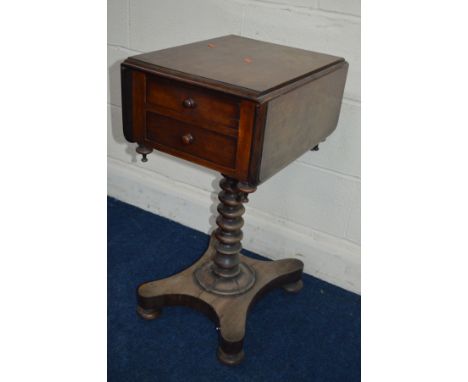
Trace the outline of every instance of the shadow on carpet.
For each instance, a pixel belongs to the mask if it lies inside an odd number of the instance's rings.
[[[270,382],[315,381],[340,381],[351,382],[360,380],[360,296],[344,290],[308,275],[303,275],[304,288],[298,295],[289,294],[281,289],[273,290],[260,299],[252,308],[249,314],[244,345],[246,357],[243,363],[234,367],[224,366],[216,360],[217,336],[214,323],[200,313],[187,307],[165,307],[161,317],[153,321],[143,321],[136,313],[136,286],[143,282],[169,276],[189,266],[207,249],[209,236],[169,220],[108,197],[108,378],[109,382],[183,381],[187,382],[198,381],[266,381]],[[264,258],[243,249],[244,254],[260,259]]]

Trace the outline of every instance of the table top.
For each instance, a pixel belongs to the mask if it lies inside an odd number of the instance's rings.
[[[176,75],[180,77],[219,85],[238,91],[244,89],[250,94],[260,96],[289,84],[293,82],[344,61],[343,58],[315,52],[260,41],[234,35],[230,35],[221,37],[180,46],[133,56],[127,61],[154,69],[161,73]]]

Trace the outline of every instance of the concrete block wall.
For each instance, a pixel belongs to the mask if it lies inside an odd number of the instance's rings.
[[[295,256],[304,261],[306,272],[354,292],[360,292],[360,0],[350,0],[108,0],[108,184],[109,195],[167,217],[204,232],[210,232],[214,226],[218,174],[214,172],[161,153],[153,152],[145,165],[140,162],[135,153],[135,145],[125,141],[122,132],[119,63],[128,56],[228,34],[236,34],[261,40],[345,57],[350,65],[347,83],[338,128],[317,152],[309,152],[264,184],[251,197],[247,206],[244,247],[273,259]]]

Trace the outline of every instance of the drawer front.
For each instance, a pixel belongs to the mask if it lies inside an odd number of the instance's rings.
[[[238,100],[227,95],[214,91],[190,85],[177,81],[155,76],[148,76],[146,90],[146,104],[158,107],[157,112],[188,122],[199,125],[213,125],[220,124],[232,128],[237,128],[239,124],[240,105]]]
[[[177,155],[189,160],[195,158],[217,165],[234,169],[236,166],[236,159],[237,139],[234,137],[220,134],[212,130],[205,129],[176,119],[148,111],[146,115],[146,138],[151,144],[159,146],[160,149],[174,155]]]

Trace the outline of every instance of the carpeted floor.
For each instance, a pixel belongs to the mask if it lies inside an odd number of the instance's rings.
[[[210,320],[197,311],[183,307],[165,308],[160,318],[153,321],[145,321],[139,318],[135,311],[135,291],[138,283],[169,276],[192,264],[205,250],[208,243],[208,236],[169,220],[108,197],[108,380],[112,382],[181,381],[187,382],[202,381],[226,382],[231,381],[255,381],[282,382],[305,381],[340,381],[351,382],[360,380],[360,296],[346,291],[308,275],[304,275],[304,288],[298,295],[291,295],[279,288],[264,296],[250,311],[244,348],[246,357],[243,363],[235,367],[222,366],[216,359],[217,335],[214,325]],[[261,257],[244,250],[245,254],[257,258]]]

